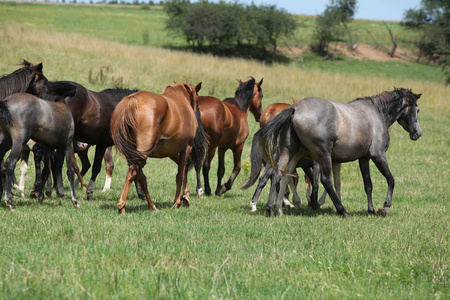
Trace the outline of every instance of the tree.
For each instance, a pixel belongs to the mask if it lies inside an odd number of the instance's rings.
[[[312,44],[312,49],[317,53],[324,56],[329,54],[328,47],[330,42],[337,39],[342,33],[340,26],[342,26],[349,36],[350,46],[352,50],[354,45],[353,41],[353,37],[348,23],[352,20],[357,8],[357,0],[331,0],[330,4],[328,4],[324,12],[317,17],[316,22],[316,31],[314,35],[315,43]]]
[[[405,11],[402,23],[407,29],[418,31],[422,33],[417,45],[419,49],[418,61],[422,56],[426,57],[431,61],[436,61],[443,69],[446,79],[446,83],[450,85],[450,73],[449,69],[450,65],[450,60],[449,56],[450,52],[450,0],[422,0],[419,9],[409,9]]]

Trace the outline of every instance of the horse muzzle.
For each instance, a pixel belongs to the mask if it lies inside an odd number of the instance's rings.
[[[422,132],[419,128],[419,130],[412,133],[410,133],[410,139],[415,141],[416,140],[417,140],[421,137],[422,133]]]

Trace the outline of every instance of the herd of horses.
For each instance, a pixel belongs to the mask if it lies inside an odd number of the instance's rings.
[[[348,216],[340,198],[340,163],[358,160],[368,201],[368,213],[385,216],[392,203],[394,179],[389,169],[385,154],[390,143],[389,128],[396,120],[409,134],[412,140],[417,140],[422,133],[418,120],[419,109],[417,102],[421,95],[413,93],[410,89],[398,88],[370,97],[361,97],[347,103],[340,103],[313,97],[298,100],[293,98],[294,104],[275,103],[262,110],[262,79],[258,82],[253,78],[239,84],[234,96],[223,100],[208,96],[198,96],[202,84],[175,83],[166,87],[161,94],[144,91],[116,88],[94,92],[73,81],[48,81],[44,75],[42,63],[35,65],[24,60],[21,68],[0,78],[0,156],[4,181],[0,179],[0,195],[4,194],[6,205],[14,211],[12,188],[16,182],[14,170],[19,159],[27,160],[31,148],[35,154],[36,170],[35,193],[39,201],[43,202],[45,185],[51,173],[58,196],[64,195],[62,169],[65,158],[73,206],[79,207],[76,190],[75,172],[86,189],[87,200],[93,200],[94,185],[104,158],[107,164],[108,175],[105,189],[109,189],[112,168],[111,148],[113,144],[125,158],[129,167],[124,186],[117,206],[119,214],[125,214],[126,201],[131,185],[135,183],[138,195],[147,202],[149,210],[157,210],[147,189],[147,180],[143,170],[148,158],[169,158],[178,165],[174,207],[190,206],[187,172],[191,167],[195,168],[197,179],[197,196],[211,195],[209,176],[211,162],[217,150],[218,160],[216,195],[221,195],[231,189],[241,169],[241,159],[244,143],[250,133],[247,118],[250,111],[261,126],[252,139],[250,177],[242,189],[249,188],[260,178],[250,205],[254,211],[262,189],[271,179],[270,190],[266,210],[270,217],[275,215],[274,202],[279,214],[283,214],[283,205],[294,206],[287,200],[289,187],[293,194],[293,204],[303,207],[295,188],[298,181],[297,168],[303,168],[308,188],[307,192],[308,204],[314,209],[319,209],[328,193],[339,215]],[[372,185],[369,169],[369,160],[373,161],[388,182],[388,190],[384,206],[375,212],[372,201]],[[91,178],[87,186],[81,178],[90,166],[86,151],[89,146],[96,146]],[[228,149],[232,150],[234,165],[230,178],[222,185],[222,180],[225,173],[225,154]],[[74,149],[78,149],[82,164],[81,173],[74,157]],[[326,191],[318,200],[319,181]],[[23,196],[23,174],[18,187]],[[203,171],[204,191],[200,182]],[[3,163],[3,158],[10,149],[7,159]],[[264,165],[263,175],[259,176]]]

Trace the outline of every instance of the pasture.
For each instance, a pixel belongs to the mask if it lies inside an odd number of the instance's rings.
[[[243,167],[232,189],[223,195],[198,198],[195,194],[195,171],[190,171],[191,208],[172,209],[175,192],[176,164],[168,159],[148,159],[144,169],[152,198],[160,212],[150,212],[132,188],[127,203],[127,216],[117,215],[117,205],[128,168],[124,158],[113,150],[115,166],[111,192],[101,193],[106,172],[100,172],[94,194],[95,201],[87,201],[85,192],[77,188],[81,209],[75,209],[69,199],[45,198],[42,205],[35,199],[15,198],[16,212],[11,212],[2,201],[0,205],[0,299],[49,298],[110,298],[114,299],[135,298],[169,299],[242,298],[247,299],[356,298],[445,299],[449,297],[450,229],[449,205],[450,175],[450,109],[448,103],[449,87],[443,85],[439,69],[419,64],[390,64],[384,69],[381,64],[350,62],[359,69],[333,64],[331,72],[325,68],[301,68],[294,64],[267,64],[234,58],[224,58],[127,43],[116,36],[127,36],[125,29],[112,28],[109,36],[97,36],[93,27],[81,31],[34,26],[26,20],[6,20],[2,17],[0,29],[0,74],[11,73],[23,57],[33,63],[43,62],[45,76],[50,80],[72,80],[96,91],[116,85],[161,93],[164,87],[174,81],[203,82],[199,95],[213,95],[221,99],[234,95],[238,82],[252,76],[258,81],[263,78],[263,107],[275,102],[291,102],[291,96],[298,98],[313,96],[344,102],[399,87],[411,88],[416,93],[421,93],[419,119],[424,135],[416,142],[411,141],[408,134],[397,123],[390,128],[391,144],[386,156],[396,181],[392,206],[386,219],[367,216],[367,202],[357,162],[342,165],[342,201],[352,218],[344,219],[338,216],[329,198],[321,210],[285,210],[286,216],[267,218],[264,211],[269,189],[263,191],[255,214],[248,207],[254,188],[243,191],[238,188],[248,180],[251,138],[260,125],[249,115],[250,135],[243,148]],[[385,179],[371,162],[374,208],[382,207],[387,189]],[[32,190],[34,166],[31,162],[25,188],[27,195]],[[216,184],[217,156],[213,160],[210,175],[212,187]],[[226,152],[226,179],[233,168],[231,153]],[[304,202],[304,185],[301,180],[298,191]],[[65,177],[66,196],[70,190]],[[102,16],[103,8],[98,8],[98,14]]]

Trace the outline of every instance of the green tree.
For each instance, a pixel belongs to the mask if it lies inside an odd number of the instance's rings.
[[[328,46],[330,42],[336,40],[343,35],[342,30],[343,29],[348,33],[351,47],[353,44],[353,39],[349,25],[357,9],[357,0],[331,0],[330,4],[328,4],[324,12],[317,17],[316,22],[316,29],[312,46],[313,51],[320,55],[325,56],[329,54]]]
[[[421,37],[417,43],[419,50],[418,61],[422,56],[426,57],[431,61],[436,61],[443,69],[446,79],[446,83],[450,84],[450,26],[450,0],[422,0],[419,8],[415,9],[409,9],[405,11],[402,24],[409,29],[422,32]]]

